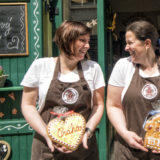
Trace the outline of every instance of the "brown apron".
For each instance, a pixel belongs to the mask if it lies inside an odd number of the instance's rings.
[[[78,64],[78,72],[80,79],[79,81],[71,83],[62,82],[58,80],[58,74],[60,70],[60,58],[58,58],[55,69],[53,77],[47,94],[46,99],[45,105],[41,113],[41,115],[45,123],[48,124],[49,121],[55,117],[49,112],[53,111],[59,113],[64,113],[67,111],[73,110],[74,112],[81,113],[85,118],[87,123],[87,121],[91,113],[91,92],[89,86],[84,77],[80,61]],[[49,149],[46,143],[45,139],[36,132],[33,140],[32,149],[32,160],[90,160],[90,159],[94,160],[98,160],[98,149],[95,135],[90,139],[88,141],[88,145],[89,149],[84,149],[82,145],[82,143],[77,150],[71,153],[63,153],[56,150],[52,153]]]
[[[160,76],[147,78],[142,78],[144,77],[139,76],[139,68],[140,67],[136,66],[136,69],[130,84],[127,91],[124,96],[122,103],[123,109],[124,107],[124,112],[127,124],[127,127],[129,131],[133,131],[137,133],[139,136],[144,138],[145,133],[143,128],[143,124],[148,114],[151,110],[157,109],[155,104],[158,104],[160,99]],[[114,146],[114,151],[112,159],[115,160],[160,160],[160,155],[158,154],[154,154],[151,152],[144,152],[140,150],[129,147],[127,143],[119,136],[121,135],[116,134]]]

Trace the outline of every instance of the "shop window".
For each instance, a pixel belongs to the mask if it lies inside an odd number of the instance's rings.
[[[97,47],[98,49],[97,44],[97,0],[63,0],[63,16],[64,20],[73,20],[82,22],[88,25],[90,26],[88,27],[92,27],[92,33],[90,43],[90,48],[88,52],[90,56],[91,59],[97,61]]]

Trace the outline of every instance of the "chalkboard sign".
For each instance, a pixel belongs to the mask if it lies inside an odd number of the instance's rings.
[[[27,12],[27,3],[0,3],[0,56],[19,56],[28,55],[28,31]]]

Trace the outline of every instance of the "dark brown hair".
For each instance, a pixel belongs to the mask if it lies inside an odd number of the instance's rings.
[[[146,39],[150,39],[152,44],[153,48],[156,49],[157,41],[159,36],[156,28],[149,22],[145,20],[137,20],[139,21],[135,21],[129,24],[126,28],[126,33],[127,31],[131,31],[135,34],[136,38],[142,41],[145,41]]]
[[[88,34],[91,34],[91,29],[81,22],[73,21],[64,21],[56,31],[53,41],[55,42],[59,49],[63,51],[69,56],[73,54],[71,50],[71,44],[75,44],[74,43],[77,39],[80,36]]]

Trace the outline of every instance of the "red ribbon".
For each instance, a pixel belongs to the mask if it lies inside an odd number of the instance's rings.
[[[63,113],[65,114],[62,113],[50,112],[52,114],[59,117],[64,116],[70,115],[71,114],[75,112],[72,110],[70,111]]]

